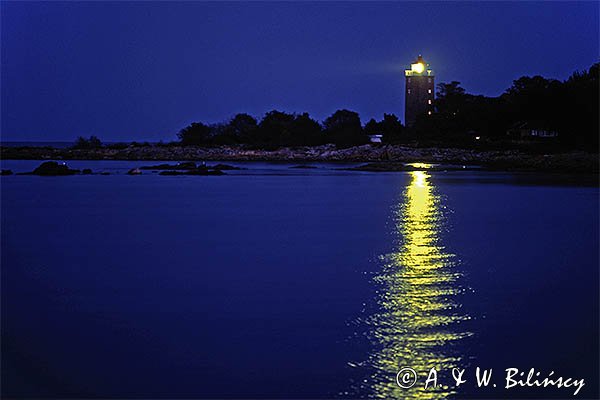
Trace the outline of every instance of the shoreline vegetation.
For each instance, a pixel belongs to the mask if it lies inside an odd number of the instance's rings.
[[[340,108],[320,123],[307,113],[291,113],[275,110],[269,111],[259,120],[248,114],[241,113],[222,123],[210,124],[193,122],[178,132],[178,141],[169,143],[123,143],[103,144],[97,136],[79,137],[72,147],[64,149],[49,147],[0,147],[0,159],[59,160],[234,161],[356,162],[370,163],[357,168],[367,171],[407,171],[406,163],[450,164],[456,166],[476,165],[486,169],[501,170],[547,171],[598,174],[599,124],[599,83],[600,63],[596,63],[587,70],[574,72],[565,82],[538,76],[518,78],[500,97],[488,97],[470,94],[456,81],[438,84],[433,113],[419,115],[412,126],[404,126],[395,114],[384,114],[380,121],[372,119],[363,125],[358,112]]]
[[[171,145],[148,145],[140,146],[132,145],[122,148],[103,147],[84,149],[69,148],[63,149],[48,147],[0,147],[0,152],[2,160],[115,160],[148,161],[274,161],[301,162],[361,162],[366,163],[354,169],[366,171],[404,171],[412,168],[405,165],[407,163],[421,163],[461,165],[476,165],[489,170],[524,171],[539,171],[569,173],[582,173],[599,174],[599,154],[580,151],[547,154],[526,152],[518,149],[496,150],[437,147],[417,147],[383,144],[368,144],[345,148],[338,148],[333,144],[319,146],[285,147],[269,150],[252,148],[243,145],[211,147]]]

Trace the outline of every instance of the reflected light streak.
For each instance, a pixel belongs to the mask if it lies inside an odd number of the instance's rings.
[[[455,270],[455,255],[446,252],[439,239],[442,223],[439,200],[429,179],[429,174],[424,171],[412,171],[412,179],[403,196],[404,203],[400,207],[396,224],[396,230],[402,242],[397,251],[387,256],[381,273],[375,278],[380,287],[378,302],[380,311],[370,319],[372,336],[379,350],[371,355],[369,364],[374,368],[368,387],[372,396],[380,398],[405,398],[436,399],[451,396],[454,392],[449,388],[423,389],[429,368],[435,367],[438,371],[448,372],[454,367],[460,366],[461,356],[451,351],[452,344],[472,334],[461,330],[460,322],[470,318],[462,314],[458,296],[463,290],[457,284],[461,274]],[[410,389],[402,389],[397,384],[395,378],[399,370],[405,366],[411,367],[418,373],[418,383]],[[448,380],[438,376],[438,383],[449,384]]]
[[[434,165],[433,164],[423,163],[408,163],[405,165],[420,169],[429,169],[434,167]]]

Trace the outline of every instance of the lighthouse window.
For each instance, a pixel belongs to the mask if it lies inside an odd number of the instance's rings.
[[[428,104],[432,104],[432,101],[430,100],[428,100]]]
[[[428,83],[431,83],[431,78],[428,78]]]
[[[428,89],[428,93],[431,94],[432,92],[432,90],[430,89]]]
[[[428,115],[431,115],[433,113],[430,111],[428,111]]]
[[[409,90],[408,88],[408,94],[412,93],[411,92],[410,88]]]

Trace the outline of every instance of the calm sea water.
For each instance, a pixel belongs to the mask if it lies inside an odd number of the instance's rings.
[[[153,163],[73,161],[71,167],[107,171],[112,175],[56,177],[8,176],[1,177],[2,357],[2,397],[87,397],[284,398],[379,397],[386,398],[505,397],[571,398],[574,388],[503,389],[504,368],[515,367],[526,373],[533,367],[542,374],[586,379],[577,398],[598,398],[599,248],[599,190],[572,177],[473,171],[455,172],[375,173],[342,171],[339,164],[315,164],[318,169],[291,169],[288,163],[233,163],[248,168],[217,177],[188,176],[124,175],[129,168]],[[409,389],[400,389],[395,376],[403,366],[415,369],[420,383]],[[492,369],[498,387],[476,388],[475,367]],[[2,161],[2,167],[18,172],[31,171],[39,161]],[[440,371],[439,383],[450,386],[424,390],[425,377],[432,366]],[[450,372],[453,367],[466,368],[467,383],[456,390]]]

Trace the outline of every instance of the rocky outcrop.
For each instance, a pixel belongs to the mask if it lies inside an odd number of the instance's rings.
[[[163,164],[148,166],[144,166],[138,168],[141,170],[192,170],[197,168],[196,163],[192,162],[184,162],[173,165],[171,164]]]
[[[31,172],[22,174],[27,175],[52,176],[63,176],[79,174],[81,172],[76,169],[70,169],[66,164],[53,161],[48,161],[43,163]]]
[[[238,167],[225,164],[217,164],[213,166],[208,166],[208,168],[211,168],[215,170],[221,170],[219,171],[228,170],[242,170],[246,168],[244,168]]]
[[[318,168],[316,166],[308,165],[297,165],[289,167],[292,169],[314,169]]]
[[[161,175],[172,176],[183,175],[224,175],[224,172],[217,170],[205,168],[197,168],[199,169],[184,171],[162,171],[158,174]]]
[[[143,170],[148,170],[161,171],[159,175],[169,176],[186,175],[223,175],[223,170],[238,170],[243,168],[222,164],[217,164],[213,166],[209,166],[204,164],[198,166],[193,162],[184,162],[176,164],[162,164],[150,166],[143,166],[138,169]]]
[[[282,148],[271,150],[260,150],[242,146],[203,147],[189,146],[128,146],[124,148],[72,149],[59,149],[44,147],[22,147],[18,148],[0,147],[2,159],[56,159],[119,160],[189,160],[189,162],[174,165],[162,164],[139,168],[159,170],[191,170],[195,168],[195,161],[224,160],[247,161],[293,161],[312,162],[327,161],[401,163],[419,162],[424,163],[438,163],[462,165],[480,165],[491,169],[524,170],[533,170],[598,173],[598,155],[580,152],[541,155],[537,154],[529,154],[516,150],[483,150],[430,147],[426,148],[395,145],[367,145],[341,149],[333,145],[326,145],[310,147]],[[227,168],[214,166],[213,169],[226,170]]]

